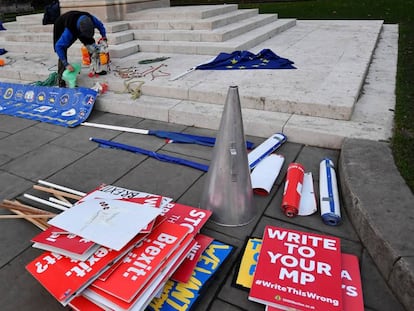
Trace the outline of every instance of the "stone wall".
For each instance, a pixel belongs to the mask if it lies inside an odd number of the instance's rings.
[[[32,2],[33,1],[29,1],[6,0],[0,0],[0,14],[11,13],[20,13],[29,12],[33,11]]]
[[[89,12],[99,17],[103,22],[112,21],[118,21],[123,19],[127,13],[135,12],[144,9],[160,7],[170,7],[170,0],[60,0],[61,13],[75,9]]]

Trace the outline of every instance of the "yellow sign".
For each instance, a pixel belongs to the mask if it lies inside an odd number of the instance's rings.
[[[256,238],[250,238],[246,244],[245,250],[242,258],[239,271],[236,280],[236,284],[243,286],[250,289],[252,283],[254,274],[256,267],[257,262],[262,243],[262,239]]]

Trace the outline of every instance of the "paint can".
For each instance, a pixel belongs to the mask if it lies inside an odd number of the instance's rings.
[[[287,171],[287,173],[284,190],[281,208],[284,213],[287,217],[293,217],[298,214],[301,197],[304,177],[305,171],[303,165],[299,163],[294,162],[289,164]]]

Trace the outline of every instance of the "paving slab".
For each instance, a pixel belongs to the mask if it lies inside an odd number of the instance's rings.
[[[212,154],[212,148],[198,145],[166,144],[164,140],[157,137],[81,126],[69,129],[33,122],[31,126],[27,126],[27,119],[16,118],[14,128],[22,128],[21,132],[32,137],[31,132],[40,133],[48,139],[35,139],[27,152],[13,152],[13,164],[31,155],[33,163],[44,161],[42,150],[66,149],[77,155],[71,164],[60,166],[50,166],[47,181],[85,192],[89,191],[102,183],[114,184],[128,188],[170,196],[177,202],[194,206],[198,206],[203,187],[205,173],[198,170],[160,161],[127,151],[99,147],[87,138],[91,134],[155,151],[209,164]],[[215,310],[217,305],[230,310],[263,310],[263,306],[246,300],[247,292],[234,286],[233,281],[246,238],[250,236],[260,237],[266,224],[341,237],[342,250],[359,256],[361,263],[361,276],[363,280],[364,299],[367,309],[378,311],[393,309],[403,311],[401,303],[373,261],[364,261],[364,254],[368,249],[361,241],[348,215],[347,204],[343,208],[343,222],[339,227],[324,226],[318,214],[308,217],[289,219],[280,213],[281,195],[286,166],[268,196],[254,196],[257,215],[250,225],[230,228],[209,222],[203,230],[204,233],[235,247],[234,251],[204,292],[194,310]],[[22,219],[16,220],[2,220],[7,233],[0,240],[0,246],[6,250],[0,257],[0,288],[5,294],[0,297],[0,303],[5,306],[4,310],[31,310],[35,307],[44,310],[65,310],[25,270],[24,266],[42,252],[31,247],[30,239],[41,230]],[[32,189],[32,185],[37,183],[34,175],[27,179],[23,176],[32,174],[29,167],[21,171],[7,164],[0,164],[1,200],[16,198],[27,204],[42,207],[39,203],[32,202],[23,197],[23,193],[38,195],[39,191]],[[121,125],[151,129],[161,129],[182,131],[190,134],[216,136],[216,131],[133,117],[95,111],[91,115],[91,122]],[[314,173],[317,182],[316,170],[321,157],[326,156],[333,157],[337,163],[340,152],[334,149],[328,149],[287,142],[278,151],[286,157],[286,162],[301,161]],[[6,137],[0,138],[0,145],[10,146],[16,133],[7,133]],[[264,139],[256,136],[246,136],[256,144],[260,144]],[[381,304],[376,302],[375,292],[381,292]],[[396,266],[395,270],[406,271]],[[11,285],[7,280],[15,280]]]
[[[215,136],[229,85],[238,85],[247,137],[258,144],[274,132],[284,132],[290,140],[279,149],[288,162],[301,161],[313,174],[317,186],[319,160],[326,156],[332,157],[337,165],[341,188],[343,223],[337,227],[325,226],[318,215],[289,219],[282,214],[280,208],[286,165],[268,197],[254,197],[257,216],[249,225],[231,228],[209,222],[203,232],[217,239],[235,246],[235,250],[201,298],[194,310],[264,310],[261,305],[248,301],[246,292],[232,285],[246,236],[261,236],[264,226],[268,224],[341,237],[343,251],[357,255],[360,260],[365,309],[374,311],[409,310],[413,303],[412,218],[410,212],[412,197],[396,172],[388,144],[392,134],[398,37],[398,25],[384,25],[382,21],[297,21],[296,26],[256,46],[251,52],[257,52],[263,48],[271,48],[279,55],[293,60],[298,69],[286,71],[243,71],[209,72],[194,71],[174,81],[169,80],[200,63],[210,60],[214,55],[188,55],[141,52],[127,57],[113,59],[113,68],[138,66],[138,61],[163,56],[171,57],[165,62],[169,76],[141,77],[143,95],[135,101],[125,90],[125,81],[114,73],[91,80],[82,74],[78,82],[90,88],[96,81],[109,82],[111,92],[99,98],[93,113],[88,121],[140,128],[182,131],[193,134]],[[17,198],[24,201],[23,194],[29,192],[38,193],[30,188],[40,176],[49,181],[86,192],[103,183],[115,184],[129,188],[169,196],[181,203],[198,207],[206,174],[197,170],[155,160],[139,154],[101,147],[88,140],[90,136],[114,140],[207,164],[211,159],[211,147],[168,144],[156,137],[83,127],[70,129],[23,119],[0,115],[0,200]],[[1,310],[64,310],[24,269],[24,265],[41,253],[27,242],[40,230],[23,220],[3,220],[7,232],[0,240],[0,246],[5,250],[0,257],[0,289],[5,294],[0,297]],[[8,53],[8,65],[0,68],[0,80],[21,83],[43,80],[55,69],[55,55]],[[79,44],[69,51],[74,60],[80,60]],[[62,163],[53,162],[49,167],[49,158],[61,157]],[[405,211],[395,213],[395,201]],[[140,66],[138,70],[146,70],[149,66]]]

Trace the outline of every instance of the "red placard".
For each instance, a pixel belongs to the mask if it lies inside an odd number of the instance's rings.
[[[180,245],[163,263],[156,274],[154,274],[141,290],[137,294],[129,303],[116,297],[95,287],[91,286],[84,291],[84,295],[89,299],[93,300],[111,309],[118,310],[141,310],[146,306],[147,306],[152,299],[184,259],[194,244],[195,242],[192,235],[190,233],[182,242]]]
[[[270,226],[266,226],[263,237],[263,241],[251,289],[249,295],[250,300],[285,310],[291,308],[302,310],[342,311],[341,270],[341,258],[340,239],[335,237],[320,235]]]
[[[160,221],[165,220],[171,223],[175,223],[188,228],[191,233],[195,234],[199,232],[202,227],[207,221],[210,217],[213,211],[198,208],[178,203],[167,203],[162,209],[162,213],[159,217]]]
[[[119,260],[142,239],[145,235],[137,235],[134,239],[129,242],[121,251],[115,251],[101,246],[94,254],[85,261],[76,261],[62,255],[50,252],[46,252],[29,263],[26,268],[49,292],[52,296],[56,298],[61,304],[65,306],[78,294],[92,282],[113,263]]]
[[[50,226],[49,228],[32,238],[31,242],[34,242],[33,247],[57,253],[70,257],[77,260],[86,260],[92,253],[96,251],[99,246],[93,242],[76,235],[67,233],[63,230],[53,226]]]
[[[202,234],[197,234],[195,237],[196,244],[187,256],[183,262],[174,273],[171,277],[171,279],[178,282],[187,283],[189,280],[197,263],[199,258],[206,248],[210,245],[213,240],[214,239],[210,237]]]
[[[127,302],[131,301],[150,279],[159,269],[163,263],[179,245],[182,240],[189,234],[189,229],[180,225],[166,222],[165,221],[158,226],[140,243],[125,256],[122,262],[114,272],[104,281],[98,279],[92,283],[92,286],[102,290],[114,296]]]

